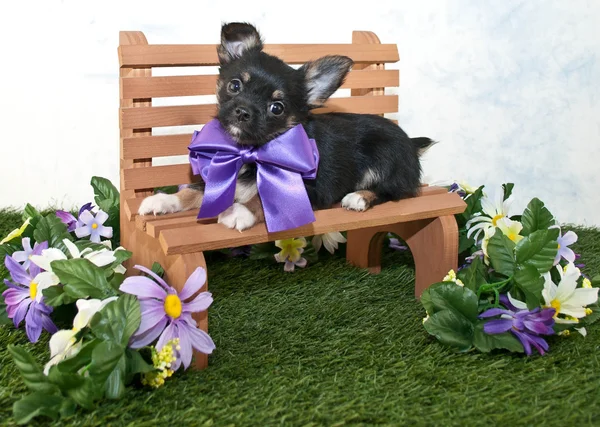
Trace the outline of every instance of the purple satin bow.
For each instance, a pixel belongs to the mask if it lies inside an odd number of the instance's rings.
[[[302,179],[315,179],[319,160],[319,154],[314,140],[308,137],[302,125],[298,125],[260,147],[245,147],[238,145],[215,119],[206,124],[201,131],[195,131],[190,146],[190,161],[194,175],[201,175],[206,184],[204,195],[198,218],[206,218],[215,217],[232,205],[234,201],[237,175],[243,164],[257,163],[257,187],[263,206],[268,232],[278,232],[298,227],[315,221],[313,210]]]

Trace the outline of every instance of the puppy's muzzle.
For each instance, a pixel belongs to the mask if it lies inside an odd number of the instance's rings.
[[[251,120],[252,116],[249,110],[243,107],[237,107],[235,110],[235,115],[239,123],[240,122],[247,122]]]

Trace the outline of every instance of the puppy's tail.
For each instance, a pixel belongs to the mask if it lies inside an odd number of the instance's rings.
[[[430,148],[434,145],[438,143],[438,142],[426,137],[418,137],[414,138],[410,138],[414,146],[417,151],[419,157],[420,157]]]

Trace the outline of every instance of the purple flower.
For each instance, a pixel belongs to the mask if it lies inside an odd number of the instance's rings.
[[[111,238],[113,234],[113,230],[112,227],[106,227],[102,224],[108,219],[108,214],[101,210],[99,210],[95,217],[90,211],[86,210],[80,214],[79,220],[82,224],[75,229],[75,235],[79,238],[90,236],[90,240],[95,243],[100,243],[100,236],[107,238]]]
[[[520,341],[527,355],[531,355],[532,351],[531,346],[534,346],[542,356],[549,348],[547,342],[539,335],[551,335],[555,333],[553,329],[555,309],[551,308],[540,309],[539,307],[530,311],[526,309],[518,310],[508,299],[505,295],[501,295],[501,302],[510,309],[494,308],[490,309],[480,314],[478,318],[486,318],[500,316],[499,319],[490,320],[484,324],[484,331],[488,334],[499,334],[509,331],[515,335]]]
[[[563,235],[562,232],[557,239],[558,243],[558,252],[556,256],[554,261],[554,265],[557,265],[560,261],[561,257],[570,263],[574,262],[576,258],[574,251],[567,246],[575,243],[578,238],[577,234],[572,231],[569,231]]]
[[[138,329],[131,338],[130,343],[131,348],[139,348],[149,345],[158,338],[156,348],[158,352],[172,339],[179,338],[181,350],[179,356],[172,369],[177,370],[182,362],[186,369],[190,365],[192,356],[192,348],[206,354],[211,354],[215,347],[214,343],[207,333],[197,328],[196,321],[191,317],[193,313],[207,310],[213,300],[210,292],[203,292],[187,303],[183,301],[193,296],[203,285],[206,281],[206,274],[204,268],[198,267],[187,280],[180,294],[162,279],[150,270],[137,264],[135,268],[153,277],[155,281],[145,276],[139,276],[127,277],[120,287],[121,291],[137,296],[140,303],[141,313],[141,323]]]
[[[62,210],[57,210],[56,215],[61,221],[63,223],[67,226],[67,230],[70,232],[74,231],[76,228],[83,225],[80,220],[76,218],[69,212]],[[95,207],[91,203],[87,203],[81,207],[79,211],[79,217],[85,211],[90,211]]]
[[[12,258],[16,261],[22,264],[23,268],[28,269],[31,263],[30,256],[33,255],[39,255],[43,249],[48,249],[48,243],[44,242],[41,244],[35,243],[32,250],[30,238],[22,238],[23,251],[17,251],[12,254]]]
[[[31,263],[28,270],[16,261],[11,256],[5,256],[5,265],[15,283],[5,279],[5,283],[9,288],[2,293],[7,307],[7,314],[9,318],[13,319],[14,326],[18,328],[21,322],[25,319],[26,333],[30,341],[34,343],[37,342],[43,329],[45,329],[52,334],[58,330],[48,315],[53,311],[52,307],[46,306],[43,302],[43,297],[39,298],[38,291],[38,287],[34,280],[41,270],[36,264]],[[35,255],[39,255],[43,249],[47,248],[47,242],[36,246],[32,253]]]
[[[408,250],[408,246],[404,245],[401,245],[399,239],[391,237],[390,236],[389,243],[389,247],[392,249],[399,251],[404,251]]]

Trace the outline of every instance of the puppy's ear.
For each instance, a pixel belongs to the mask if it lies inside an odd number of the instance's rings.
[[[260,51],[263,49],[261,37],[255,27],[246,23],[229,23],[222,26],[221,37],[221,43],[217,49],[218,54],[221,65],[225,64],[241,56],[246,52],[251,50]]]
[[[325,103],[328,98],[341,86],[346,76],[354,62],[348,57],[344,56],[326,56],[316,60],[305,64],[299,69],[304,75],[307,92],[307,101],[310,106],[319,106]]]

